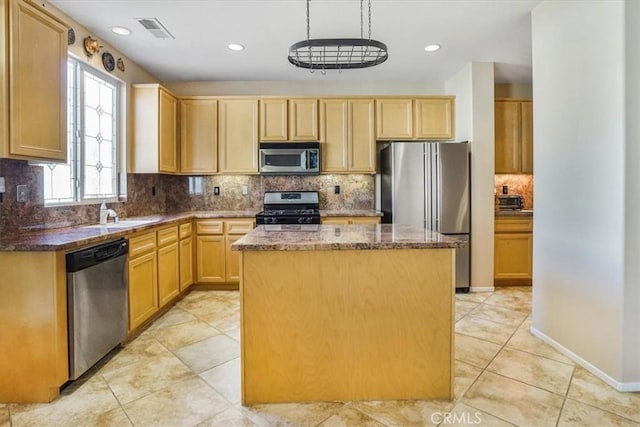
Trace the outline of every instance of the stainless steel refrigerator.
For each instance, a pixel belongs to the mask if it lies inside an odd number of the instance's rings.
[[[456,291],[468,291],[470,280],[470,244],[471,240],[470,223],[470,163],[469,144],[465,142],[392,142],[381,148],[379,159],[379,187],[380,207],[384,214],[382,223],[410,224],[430,229],[468,242],[464,247],[456,250]]]

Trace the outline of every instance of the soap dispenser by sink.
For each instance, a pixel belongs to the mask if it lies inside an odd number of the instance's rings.
[[[108,214],[108,210],[106,206],[105,202],[103,199],[99,212],[99,224],[102,225],[106,225],[107,223]]]

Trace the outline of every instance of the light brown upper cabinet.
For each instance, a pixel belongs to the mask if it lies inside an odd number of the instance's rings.
[[[495,103],[495,173],[533,173],[533,147],[532,104],[531,100],[507,99],[498,99]]]
[[[289,139],[292,141],[318,141],[318,99],[293,99],[289,100]]]
[[[134,127],[130,166],[129,171],[133,173],[178,173],[177,136],[177,99],[163,87],[157,84],[132,85],[133,113],[133,119]]]
[[[67,161],[67,77],[66,73],[67,47],[67,25],[34,2],[22,0],[2,0],[0,7],[0,157],[63,162]]]
[[[320,113],[322,152],[322,172],[329,173],[347,173],[356,172],[371,173],[375,172],[374,100],[372,99],[321,99],[320,104]]]
[[[182,99],[180,103],[180,169],[181,173],[209,174],[216,173],[218,161],[217,156],[218,149],[217,100],[200,100]]]
[[[287,99],[262,99],[260,102],[260,141],[287,141],[288,119]]]
[[[376,100],[377,140],[403,140],[450,139],[454,137],[454,97],[425,97],[423,98],[381,98]]]
[[[218,103],[218,141],[219,147],[218,156],[219,172],[223,174],[258,174],[258,99],[221,99]]]
[[[418,139],[448,139],[453,137],[453,103],[451,99],[447,98],[438,98],[434,99],[418,99],[414,100],[414,124],[415,128],[414,137]]]
[[[260,141],[318,141],[318,99],[314,98],[303,98],[289,99],[280,98],[276,99],[260,99]]]

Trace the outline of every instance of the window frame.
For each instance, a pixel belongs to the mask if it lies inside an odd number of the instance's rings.
[[[122,129],[123,123],[122,117],[124,90],[125,84],[114,76],[107,74],[74,56],[69,55],[68,61],[74,64],[75,70],[74,75],[67,78],[76,78],[74,94],[75,107],[73,113],[73,123],[77,124],[71,133],[71,137],[67,139],[67,148],[73,157],[73,162],[67,162],[71,167],[71,173],[73,177],[73,189],[72,193],[73,201],[50,201],[44,200],[44,207],[91,205],[99,204],[103,201],[111,203],[120,201],[121,191],[121,160],[124,147],[124,134]],[[103,80],[114,87],[114,97],[113,101],[114,113],[112,135],[114,139],[114,153],[112,162],[113,170],[113,195],[108,197],[98,197],[86,198],[85,191],[85,162],[86,148],[84,144],[84,138],[86,123],[84,110],[85,106],[83,97],[85,84],[84,72]],[[37,162],[39,166],[47,167],[47,163]],[[73,145],[69,150],[69,144]]]

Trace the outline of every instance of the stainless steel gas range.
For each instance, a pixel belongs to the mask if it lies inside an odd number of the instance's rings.
[[[275,191],[269,191],[264,193],[263,204],[263,211],[256,215],[256,222],[258,225],[271,224],[320,224],[319,201],[319,196],[317,191],[289,191],[285,192]]]

